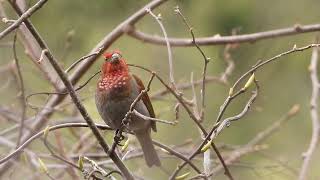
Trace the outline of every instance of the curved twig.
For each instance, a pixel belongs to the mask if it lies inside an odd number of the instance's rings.
[[[172,52],[169,40],[168,41],[168,36],[164,26],[162,22],[161,21],[161,16],[157,16],[150,10],[152,9],[146,9],[147,12],[156,20],[159,25],[164,36],[168,53],[169,69],[169,74],[171,85],[175,88],[174,73],[173,67]]]
[[[26,109],[25,94],[25,90],[23,78],[20,67],[19,59],[18,59],[16,51],[16,45],[17,35],[15,32],[13,43],[13,53],[15,64],[18,74],[18,78],[20,86],[20,90],[19,94],[21,101],[22,109],[20,121],[20,125],[19,129],[17,142],[16,146],[17,148],[20,144],[21,139],[25,126],[24,127],[25,123],[24,124],[26,117]]]
[[[0,164],[2,164],[12,158],[16,156],[22,152],[24,148],[25,148],[34,140],[42,136],[44,132],[44,130],[42,130],[31,137],[17,148],[17,149],[12,152],[5,157],[0,160]],[[49,128],[49,131],[52,131],[58,129],[69,127],[88,127],[87,123],[64,123],[66,124],[61,124],[53,126]],[[95,125],[101,129],[108,130],[112,130],[109,126],[105,125],[97,124]]]

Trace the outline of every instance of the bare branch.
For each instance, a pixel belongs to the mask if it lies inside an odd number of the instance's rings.
[[[319,81],[317,72],[318,64],[318,60],[319,48],[315,47],[312,52],[311,63],[309,68],[310,72],[310,76],[312,84],[312,92],[310,104],[310,111],[312,123],[312,135],[311,140],[309,146],[307,150],[303,155],[304,160],[300,171],[299,180],[303,180],[308,179],[307,174],[308,168],[309,170],[311,160],[316,148],[319,143],[320,127],[320,123],[318,115],[318,110],[319,88]]]
[[[160,14],[157,16],[154,14],[153,13],[150,9],[146,9],[146,10],[157,22],[159,24],[164,36],[166,43],[168,54],[169,67],[170,79],[171,85],[175,88],[174,73],[173,67],[172,54],[170,43],[169,43],[167,34],[163,24],[162,24],[161,20],[161,16]]]
[[[217,36],[197,38],[196,43],[200,46],[217,45],[221,45],[233,43],[252,43],[260,40],[267,39],[276,38],[286,36],[298,35],[298,34],[314,32],[320,31],[320,24],[313,24],[309,25],[304,26],[300,25],[296,25],[292,27],[286,28],[267,31],[255,33],[239,35],[225,36],[215,35]],[[153,36],[134,29],[132,29],[128,34],[132,37],[147,43],[155,44],[160,45],[165,45],[166,43],[164,38],[157,36]],[[170,41],[171,46],[194,46],[192,39],[182,38],[169,38],[169,43]]]
[[[144,120],[149,121],[153,121],[166,124],[172,125],[176,125],[177,123],[175,120],[174,122],[170,121],[161,119],[149,117],[142,114],[135,110],[132,111],[133,115],[137,116],[143,119]]]
[[[246,114],[249,110],[252,104],[255,100],[258,94],[258,90],[256,90],[252,95],[245,106],[241,113],[238,114],[238,115],[227,118],[219,123],[219,125],[216,129],[212,135],[210,139],[215,139],[215,138],[224,128],[229,127],[232,121],[236,121],[240,119],[246,115]]]
[[[204,120],[205,101],[205,88],[207,65],[209,62],[210,58],[207,57],[196,41],[195,35],[194,34],[193,29],[189,24],[187,20],[181,12],[178,6],[177,8],[176,6],[175,11],[182,19],[185,24],[189,30],[192,37],[192,42],[197,49],[200,53],[202,56],[204,60],[203,72],[202,76],[203,76],[202,82],[201,97],[201,103],[200,118],[199,120],[202,121]]]

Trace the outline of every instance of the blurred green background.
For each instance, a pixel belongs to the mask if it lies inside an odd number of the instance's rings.
[[[256,76],[260,83],[261,89],[257,100],[248,114],[239,121],[235,122],[216,139],[217,143],[240,145],[244,145],[257,134],[286,114],[293,104],[300,104],[301,110],[299,114],[282,127],[262,144],[269,144],[268,149],[245,156],[238,162],[230,167],[233,175],[238,179],[294,179],[298,175],[271,159],[280,160],[299,173],[302,162],[302,154],[308,147],[311,135],[310,105],[311,83],[308,70],[312,50],[301,52],[286,56],[258,71]],[[174,14],[174,7],[178,5],[192,26],[197,37],[213,36],[217,34],[224,35],[230,35],[233,28],[240,28],[240,34],[257,32],[293,26],[298,23],[303,25],[308,24],[318,23],[320,16],[319,11],[320,1],[312,0],[299,1],[281,0],[258,1],[240,0],[223,1],[219,0],[172,0],[157,8],[154,13],[161,13],[163,22],[170,37],[191,37],[180,18]],[[150,1],[143,0],[118,1],[104,0],[91,0],[63,1],[50,1],[38,12],[32,16],[31,20],[63,67],[67,67],[80,57],[86,54],[107,34],[121,22],[144,5]],[[258,60],[269,58],[292,48],[296,43],[298,47],[313,43],[317,33],[309,33],[242,44],[230,53],[235,63],[235,69],[229,80],[231,85]],[[125,35],[113,44],[109,49],[120,49],[128,62],[149,67],[168,81],[168,64],[166,47],[144,43]],[[177,82],[189,82],[191,72],[194,72],[194,79],[200,79],[204,62],[195,47],[177,47],[172,49],[173,54],[175,78]],[[199,143],[199,132],[195,125],[182,108],[179,124],[173,127],[163,124],[158,124],[158,134],[152,134],[154,138],[168,145],[181,144],[186,140],[192,138],[194,143]],[[24,53],[22,46],[18,43],[18,55],[20,59],[27,94],[43,91],[53,91],[39,71]],[[230,85],[224,86],[220,84],[208,83],[206,95],[205,126],[208,130],[214,122],[221,105],[228,94]],[[223,57],[224,45],[203,47],[204,52],[212,59],[208,66],[208,75],[218,75],[223,72],[226,66]],[[156,168],[148,169],[141,160],[133,160],[128,162],[129,168],[148,179],[166,179],[168,175]],[[94,79],[89,85],[79,92],[80,97],[90,97],[83,102],[90,114],[98,122],[102,122],[96,110],[94,100],[95,83],[98,79]],[[156,112],[161,119],[174,119],[174,101],[155,101],[153,103]],[[0,90],[0,104],[19,109],[19,103],[16,97],[17,92],[15,86],[11,85],[8,89]],[[148,14],[137,25],[138,29],[148,33],[162,36],[159,26]],[[233,103],[227,111],[224,117],[231,116],[241,111],[251,93],[246,93]],[[319,179],[320,154],[318,149],[313,156],[309,175],[309,179]],[[12,47],[0,46],[0,66],[12,61]],[[164,158],[162,162],[165,168],[171,173],[180,161]],[[81,80],[82,83],[97,70],[103,61],[101,60],[95,63]],[[66,149],[70,148],[75,139],[69,138],[70,134],[66,130],[63,139],[66,143]],[[41,142],[35,142],[32,146],[35,152],[47,152]],[[149,75],[140,70],[132,69],[134,73],[139,75],[145,83],[149,79]],[[19,179],[29,173],[23,171],[11,173],[11,179]],[[159,81],[154,81],[151,89],[151,93],[163,88]],[[71,30],[74,34],[70,46],[66,49],[66,38]],[[12,123],[1,119],[0,124],[1,130],[10,127]],[[45,103],[45,97],[36,97],[31,101],[40,105]],[[1,157],[8,153],[10,149],[6,147],[0,147]],[[0,44],[12,41],[13,36],[10,35],[0,41]],[[51,121],[64,117],[64,113],[56,113]],[[0,83],[4,84],[8,79],[4,73],[0,78]],[[192,99],[192,92],[188,90],[183,92],[187,98]],[[65,114],[71,114],[73,108],[68,105]],[[28,116],[36,115],[34,110],[28,109]],[[227,179],[221,172],[217,179]],[[198,98],[200,102],[200,88],[196,88]],[[4,2],[7,12],[13,10]],[[270,155],[272,159],[264,157],[262,153]],[[105,135],[111,140],[112,132]],[[165,99],[174,100],[169,94]],[[0,26],[2,31],[5,27],[2,22]],[[182,172],[186,172],[192,169],[185,168]],[[66,174],[63,179],[71,178]],[[195,161],[200,167],[201,161]],[[10,12],[11,18],[16,18]]]

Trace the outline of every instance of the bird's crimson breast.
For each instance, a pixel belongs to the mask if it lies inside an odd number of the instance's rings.
[[[124,98],[130,96],[130,94],[132,87],[130,80],[131,82],[131,77],[125,74],[120,74],[116,75],[111,75],[101,78],[101,79],[98,84],[98,90],[100,91],[111,99]]]

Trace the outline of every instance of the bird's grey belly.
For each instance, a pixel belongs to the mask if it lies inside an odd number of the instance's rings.
[[[121,126],[122,121],[129,110],[132,103],[133,103],[134,99],[131,101],[126,100],[120,101],[122,100],[112,101],[112,100],[102,105],[103,112],[99,112],[102,117],[106,123],[110,126],[115,129],[119,129]],[[148,120],[144,120],[138,117],[134,116],[132,116],[132,117],[129,121],[128,128],[133,131],[146,128],[146,126],[150,126],[150,122]],[[146,116],[149,116],[147,109],[142,101],[141,100],[136,104],[134,109],[138,111],[140,113]]]

